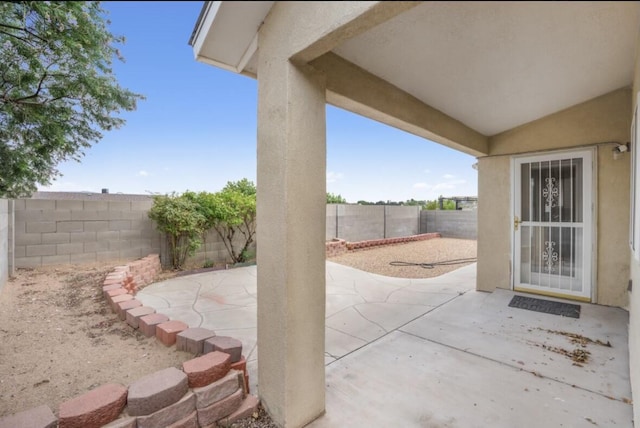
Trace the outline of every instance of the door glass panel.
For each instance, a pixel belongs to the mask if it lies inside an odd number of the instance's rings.
[[[519,180],[521,225],[519,249],[520,253],[520,283],[547,288],[551,290],[579,292],[583,292],[583,258],[584,254],[583,241],[583,158],[571,158],[558,160],[548,160],[520,164]]]
[[[582,158],[569,159],[521,164],[521,183],[520,187],[521,195],[521,209],[522,221],[547,222],[582,222],[582,190],[582,162]]]
[[[521,220],[525,222],[530,221],[531,217],[530,213],[531,205],[531,189],[532,185],[531,172],[531,164],[521,164],[521,190],[520,188],[521,196]]]

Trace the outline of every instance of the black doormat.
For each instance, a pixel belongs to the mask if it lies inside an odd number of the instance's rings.
[[[512,299],[508,306],[511,307],[534,311],[538,312],[551,314],[574,318],[579,318],[580,314],[581,306],[579,305],[540,299],[516,295]]]

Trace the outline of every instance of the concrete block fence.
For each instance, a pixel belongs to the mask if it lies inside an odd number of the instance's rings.
[[[250,394],[247,370],[241,342],[231,337],[217,336],[214,331],[202,328],[192,328],[178,320],[172,320],[149,307],[144,307],[134,296],[138,285],[153,281],[160,270],[159,256],[155,254],[125,265],[116,267],[104,279],[102,287],[106,301],[122,320],[148,336],[154,336],[166,346],[176,346],[179,350],[192,353],[194,358],[183,362],[181,370],[174,367],[163,369],[143,377],[126,386],[119,384],[105,384],[60,404],[57,418],[48,406],[44,405],[15,414],[0,418],[0,428],[28,427],[37,428],[86,428],[103,426],[112,428],[179,427],[199,427],[228,426],[236,421],[250,416],[256,411],[259,404],[258,398]]]
[[[423,210],[420,214],[420,227],[421,233],[436,232],[440,233],[444,237],[467,239],[477,239],[477,211],[473,210],[469,211],[457,210],[459,211],[447,210]]]
[[[134,200],[19,199],[14,201],[14,222],[13,227],[15,238],[14,258],[16,267],[35,267],[59,264],[77,264],[100,261],[134,260],[148,254],[160,252],[162,237],[147,214],[153,202],[150,197],[142,196]]]
[[[344,204],[328,204],[326,210],[326,240],[337,238],[349,241],[358,241],[389,238],[420,234],[420,207],[414,206],[353,205]]]
[[[13,267],[26,268],[64,264],[80,264],[94,262],[125,262],[155,253],[160,254],[163,266],[169,266],[169,248],[165,238],[156,228],[155,224],[147,215],[154,202],[150,195],[90,194],[63,193],[56,199],[57,192],[39,192],[31,199],[0,200],[0,287],[4,284],[3,274],[6,270],[11,277]],[[224,244],[215,231],[208,231],[203,244],[187,261],[187,265],[201,267],[205,262],[216,263],[229,262],[229,257]],[[239,247],[241,242],[239,238],[235,243]]]
[[[154,201],[150,195],[99,194],[91,193],[38,192],[30,199],[0,200],[0,290],[14,269],[64,264],[78,264],[103,261],[121,263],[137,259],[148,254],[160,254],[163,265],[167,267],[170,261],[167,241],[147,216]],[[357,242],[411,236],[433,232],[449,237],[477,239],[477,219],[475,211],[421,211],[416,206],[366,206],[342,204],[331,204],[326,206],[326,240],[340,239],[350,242]],[[209,231],[202,247],[186,261],[188,266],[201,267],[206,263],[215,264],[228,263],[230,259],[224,244],[214,231]],[[250,250],[256,250],[254,242]]]

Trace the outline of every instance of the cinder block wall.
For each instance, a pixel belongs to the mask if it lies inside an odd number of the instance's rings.
[[[384,206],[366,205],[338,205],[338,233],[336,237],[348,241],[360,241],[384,238],[385,211]]]
[[[154,253],[160,253],[161,235],[147,216],[148,211],[152,205],[152,199],[140,201],[102,200],[15,199],[15,267],[33,267],[58,264],[81,263],[100,261],[132,260]]]
[[[351,242],[409,236],[426,233],[439,233],[444,237],[468,239],[477,239],[477,211],[450,211],[452,210],[434,211],[422,210],[416,206],[351,205],[341,204],[328,204],[326,211],[326,241],[338,238]]]
[[[442,237],[469,239],[477,239],[477,211],[473,210],[469,211],[439,210],[423,210],[420,214],[420,233],[428,233],[435,232],[440,233]]]
[[[9,202],[5,199],[0,199],[0,290],[4,287],[9,275]]]
[[[215,230],[210,230],[206,236],[206,241],[203,241],[203,245],[197,250],[195,254],[187,259],[187,265],[193,265],[201,267],[207,262],[216,264],[221,263],[231,263],[231,258],[223,242]],[[238,232],[234,241],[234,247],[236,251],[240,251],[244,244],[245,240],[243,235]],[[249,249],[255,257],[256,244],[255,243],[255,235],[254,237],[254,242],[250,245]],[[163,254],[168,254],[163,247]]]
[[[343,239],[350,242],[389,238],[415,235],[419,233],[420,215],[420,207],[414,206],[353,205],[338,204],[329,204],[327,209],[326,239],[330,240],[336,238]]]
[[[419,234],[419,228],[421,207],[417,206],[385,206],[385,234],[384,238],[393,238],[411,236]]]
[[[155,253],[159,253],[164,266],[170,266],[168,245],[165,236],[158,232],[153,221],[148,218],[148,212],[153,204],[153,199],[146,195],[90,194],[88,199],[78,199],[80,194],[63,194],[60,199],[52,198],[53,194],[46,194],[44,199],[37,199],[38,193],[34,198],[9,201],[9,207],[14,204],[15,222],[15,246],[11,241],[11,232],[9,236],[8,250],[2,252],[1,260],[7,260],[6,254],[13,248],[15,253],[15,266],[20,268],[62,264],[75,264],[99,261],[129,261]],[[206,243],[192,256],[187,259],[186,266],[201,267],[207,261],[217,264],[231,261],[224,244],[214,230],[207,234]],[[236,248],[242,248],[244,242],[241,236],[234,241]],[[250,251],[255,251],[255,243],[250,246]]]
[[[156,230],[154,222],[148,218],[148,212],[154,202],[150,196],[110,194],[104,195],[89,195],[88,199],[78,199],[78,194],[54,199],[55,194],[50,194],[44,199],[0,200],[0,287],[4,277],[11,274],[12,267],[22,268],[61,264],[71,264],[101,261],[129,261],[154,253],[160,254],[163,265],[169,265],[167,242],[163,235]],[[327,241],[337,238],[352,242],[401,237],[433,232],[449,237],[477,239],[477,217],[475,211],[421,211],[417,206],[370,206],[331,204],[326,208],[326,237]],[[213,229],[207,234],[206,244],[187,260],[187,266],[200,267],[206,262],[218,264],[231,261],[223,242]],[[239,249],[243,243],[243,238],[239,236],[235,242]],[[254,242],[250,248],[254,252],[256,247]]]

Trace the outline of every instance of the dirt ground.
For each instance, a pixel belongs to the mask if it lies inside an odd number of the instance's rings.
[[[46,404],[57,414],[60,403],[106,383],[128,384],[147,374],[172,366],[178,368],[193,355],[160,344],[155,338],[148,338],[118,319],[108,306],[100,291],[102,282],[114,263],[32,269],[19,269],[0,292],[0,417]],[[435,239],[353,252],[329,260],[383,275],[416,278],[437,276],[463,265],[440,266],[429,269],[418,266],[390,266],[391,261],[422,263],[471,257],[475,257],[476,241],[444,239]],[[249,418],[235,426],[239,427],[275,427],[262,409],[256,418]],[[170,272],[162,274],[164,278],[176,275]]]
[[[102,296],[101,283],[114,264],[70,266],[32,270],[19,269],[15,278],[9,280],[0,293],[0,417],[46,404],[57,414],[60,403],[103,384],[115,382],[126,385],[147,374],[172,366],[180,368],[182,362],[192,358],[191,354],[176,351],[174,346],[167,348],[152,338],[148,338],[121,321],[111,310]]]

